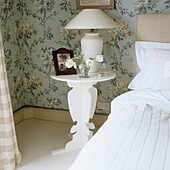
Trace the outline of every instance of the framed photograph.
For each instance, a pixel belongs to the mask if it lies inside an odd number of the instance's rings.
[[[63,48],[61,48],[55,51],[52,51],[54,64],[56,75],[63,75],[76,74],[76,69],[72,68],[74,67],[68,68],[66,66],[66,61],[69,59],[73,58],[73,52],[74,51]]]
[[[76,0],[77,9],[89,9],[87,8],[96,9],[113,9],[114,7],[114,0]]]

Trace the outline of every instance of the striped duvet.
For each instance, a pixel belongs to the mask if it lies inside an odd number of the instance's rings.
[[[110,115],[108,120],[105,123],[99,130],[96,135],[92,138],[82,150],[75,161],[69,169],[70,170],[170,170],[170,109],[168,109],[169,101],[160,97],[158,94],[154,95],[151,97],[147,94],[148,96],[144,98],[146,100],[141,100],[138,103],[132,102],[133,91],[131,96],[120,97],[112,106],[112,112],[116,112]],[[122,103],[119,106],[115,103]],[[162,102],[162,106],[167,106],[165,107],[160,107]],[[151,105],[147,103],[154,103]],[[114,106],[118,108],[114,109]],[[127,98],[129,100],[124,100]],[[122,100],[119,102],[120,98]]]

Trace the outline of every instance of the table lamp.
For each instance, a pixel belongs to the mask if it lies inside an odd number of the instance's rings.
[[[81,40],[81,46],[82,52],[84,55],[84,59],[93,58],[95,58],[97,54],[98,55],[102,54],[103,44],[103,40],[99,35],[99,33],[93,33],[94,29],[102,29],[117,28],[119,25],[111,18],[101,10],[99,9],[83,9],[80,13],[67,24],[64,28],[65,29],[89,29],[92,31],[89,33],[85,33],[85,35]],[[94,73],[98,71],[98,64],[94,59],[93,66],[91,66],[89,72]]]

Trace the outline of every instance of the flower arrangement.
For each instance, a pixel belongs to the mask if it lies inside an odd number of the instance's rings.
[[[103,60],[103,55],[98,55],[94,58],[89,58],[85,60],[84,57],[84,56],[79,48],[78,50],[77,48],[77,52],[74,58],[67,60],[66,65],[66,67],[70,68],[73,67],[76,69],[79,68],[80,72],[84,74],[82,77],[89,77],[88,74],[88,72],[90,68],[93,64],[93,60],[96,60],[98,62],[102,62]]]

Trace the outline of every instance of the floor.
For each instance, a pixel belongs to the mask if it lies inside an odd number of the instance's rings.
[[[17,169],[18,170],[67,170],[68,168],[74,160],[77,155],[79,151],[75,151],[61,154],[55,156],[51,155],[50,151],[63,148],[68,141],[71,140],[67,134],[69,134],[69,130],[72,126],[69,124],[65,124],[47,121],[33,119],[29,119],[20,123],[16,126],[16,130],[18,141],[19,148],[23,156],[21,164]]]
[[[74,160],[79,152],[79,150],[77,150],[53,156],[50,152],[53,150],[64,148],[65,144],[70,140],[71,140],[69,136],[68,137],[69,131],[72,125],[68,124],[52,122],[53,121],[46,121],[34,119],[28,119],[20,123],[16,126],[16,130],[18,141],[19,148],[22,154],[22,160],[21,165],[17,167],[17,170],[67,170]]]

